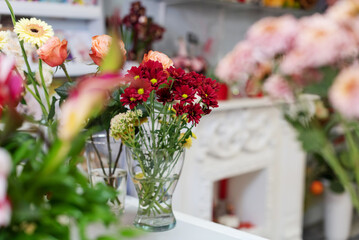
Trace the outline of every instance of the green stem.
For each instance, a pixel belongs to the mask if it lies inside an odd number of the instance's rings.
[[[335,173],[339,179],[340,181],[348,191],[350,193],[353,204],[357,211],[358,213],[359,211],[359,200],[356,192],[353,186],[353,185],[345,171],[340,164],[337,158],[334,150],[332,146],[328,143],[322,150],[321,152],[322,156],[326,159],[329,165]]]
[[[47,86],[46,86],[43,74],[42,61],[43,60],[39,59],[39,70],[41,81],[42,87],[44,91],[46,100],[48,107],[49,110],[51,106],[49,98],[49,94],[47,88]]]
[[[64,72],[66,77],[70,83],[71,81],[72,83],[72,80],[67,71],[65,64],[64,63],[60,65]]]

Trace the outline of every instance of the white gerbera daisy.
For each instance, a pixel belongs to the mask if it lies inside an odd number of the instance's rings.
[[[19,39],[29,43],[38,47],[40,47],[50,38],[54,36],[54,33],[52,27],[45,22],[35,18],[28,19],[26,18],[21,18],[15,25],[14,30],[18,35]]]

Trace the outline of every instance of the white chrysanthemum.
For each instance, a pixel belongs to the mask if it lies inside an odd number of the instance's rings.
[[[31,44],[40,47],[49,39],[54,36],[54,33],[52,27],[45,22],[35,18],[28,19],[26,18],[21,18],[15,25],[14,30],[18,35],[20,40],[22,40]]]
[[[8,40],[8,35],[9,35],[7,31],[0,31],[0,50],[2,50],[6,44]]]

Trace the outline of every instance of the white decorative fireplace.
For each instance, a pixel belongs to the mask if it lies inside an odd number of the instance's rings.
[[[220,102],[220,107],[211,114],[203,118],[194,131],[198,138],[187,152],[182,174],[174,196],[174,209],[180,211],[209,220],[212,219],[213,200],[217,193],[217,182],[222,179],[228,179],[228,190],[227,199],[234,206],[235,212],[239,219],[253,223],[254,227],[249,231],[255,234],[275,240],[301,240],[302,226],[302,214],[304,179],[305,155],[296,139],[294,130],[283,120],[281,110],[278,106],[274,106],[270,100],[266,98],[259,99],[242,99]]]

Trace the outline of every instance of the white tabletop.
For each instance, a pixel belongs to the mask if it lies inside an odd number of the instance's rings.
[[[183,213],[175,212],[175,216],[177,221],[176,227],[174,229],[164,232],[150,233],[146,233],[142,236],[134,239],[139,240],[207,240],[266,240],[264,238],[247,233],[212,222],[203,220]],[[124,215],[122,218],[123,224],[127,225],[131,225],[135,216],[137,209],[138,201],[134,198],[130,197],[126,199],[125,207],[126,206]]]
[[[138,237],[127,239],[140,240],[269,240],[264,238],[218,224],[178,212],[174,212],[177,222],[175,228],[169,231],[152,233],[153,232],[144,232],[144,234]],[[126,197],[125,212],[121,217],[121,224],[127,226],[132,226],[133,221],[137,212],[138,200],[132,197]],[[101,224],[92,224],[88,229],[87,233],[89,238],[93,239],[107,232],[117,230],[111,227],[107,229]],[[77,240],[79,239],[75,231],[72,231],[72,240]]]

